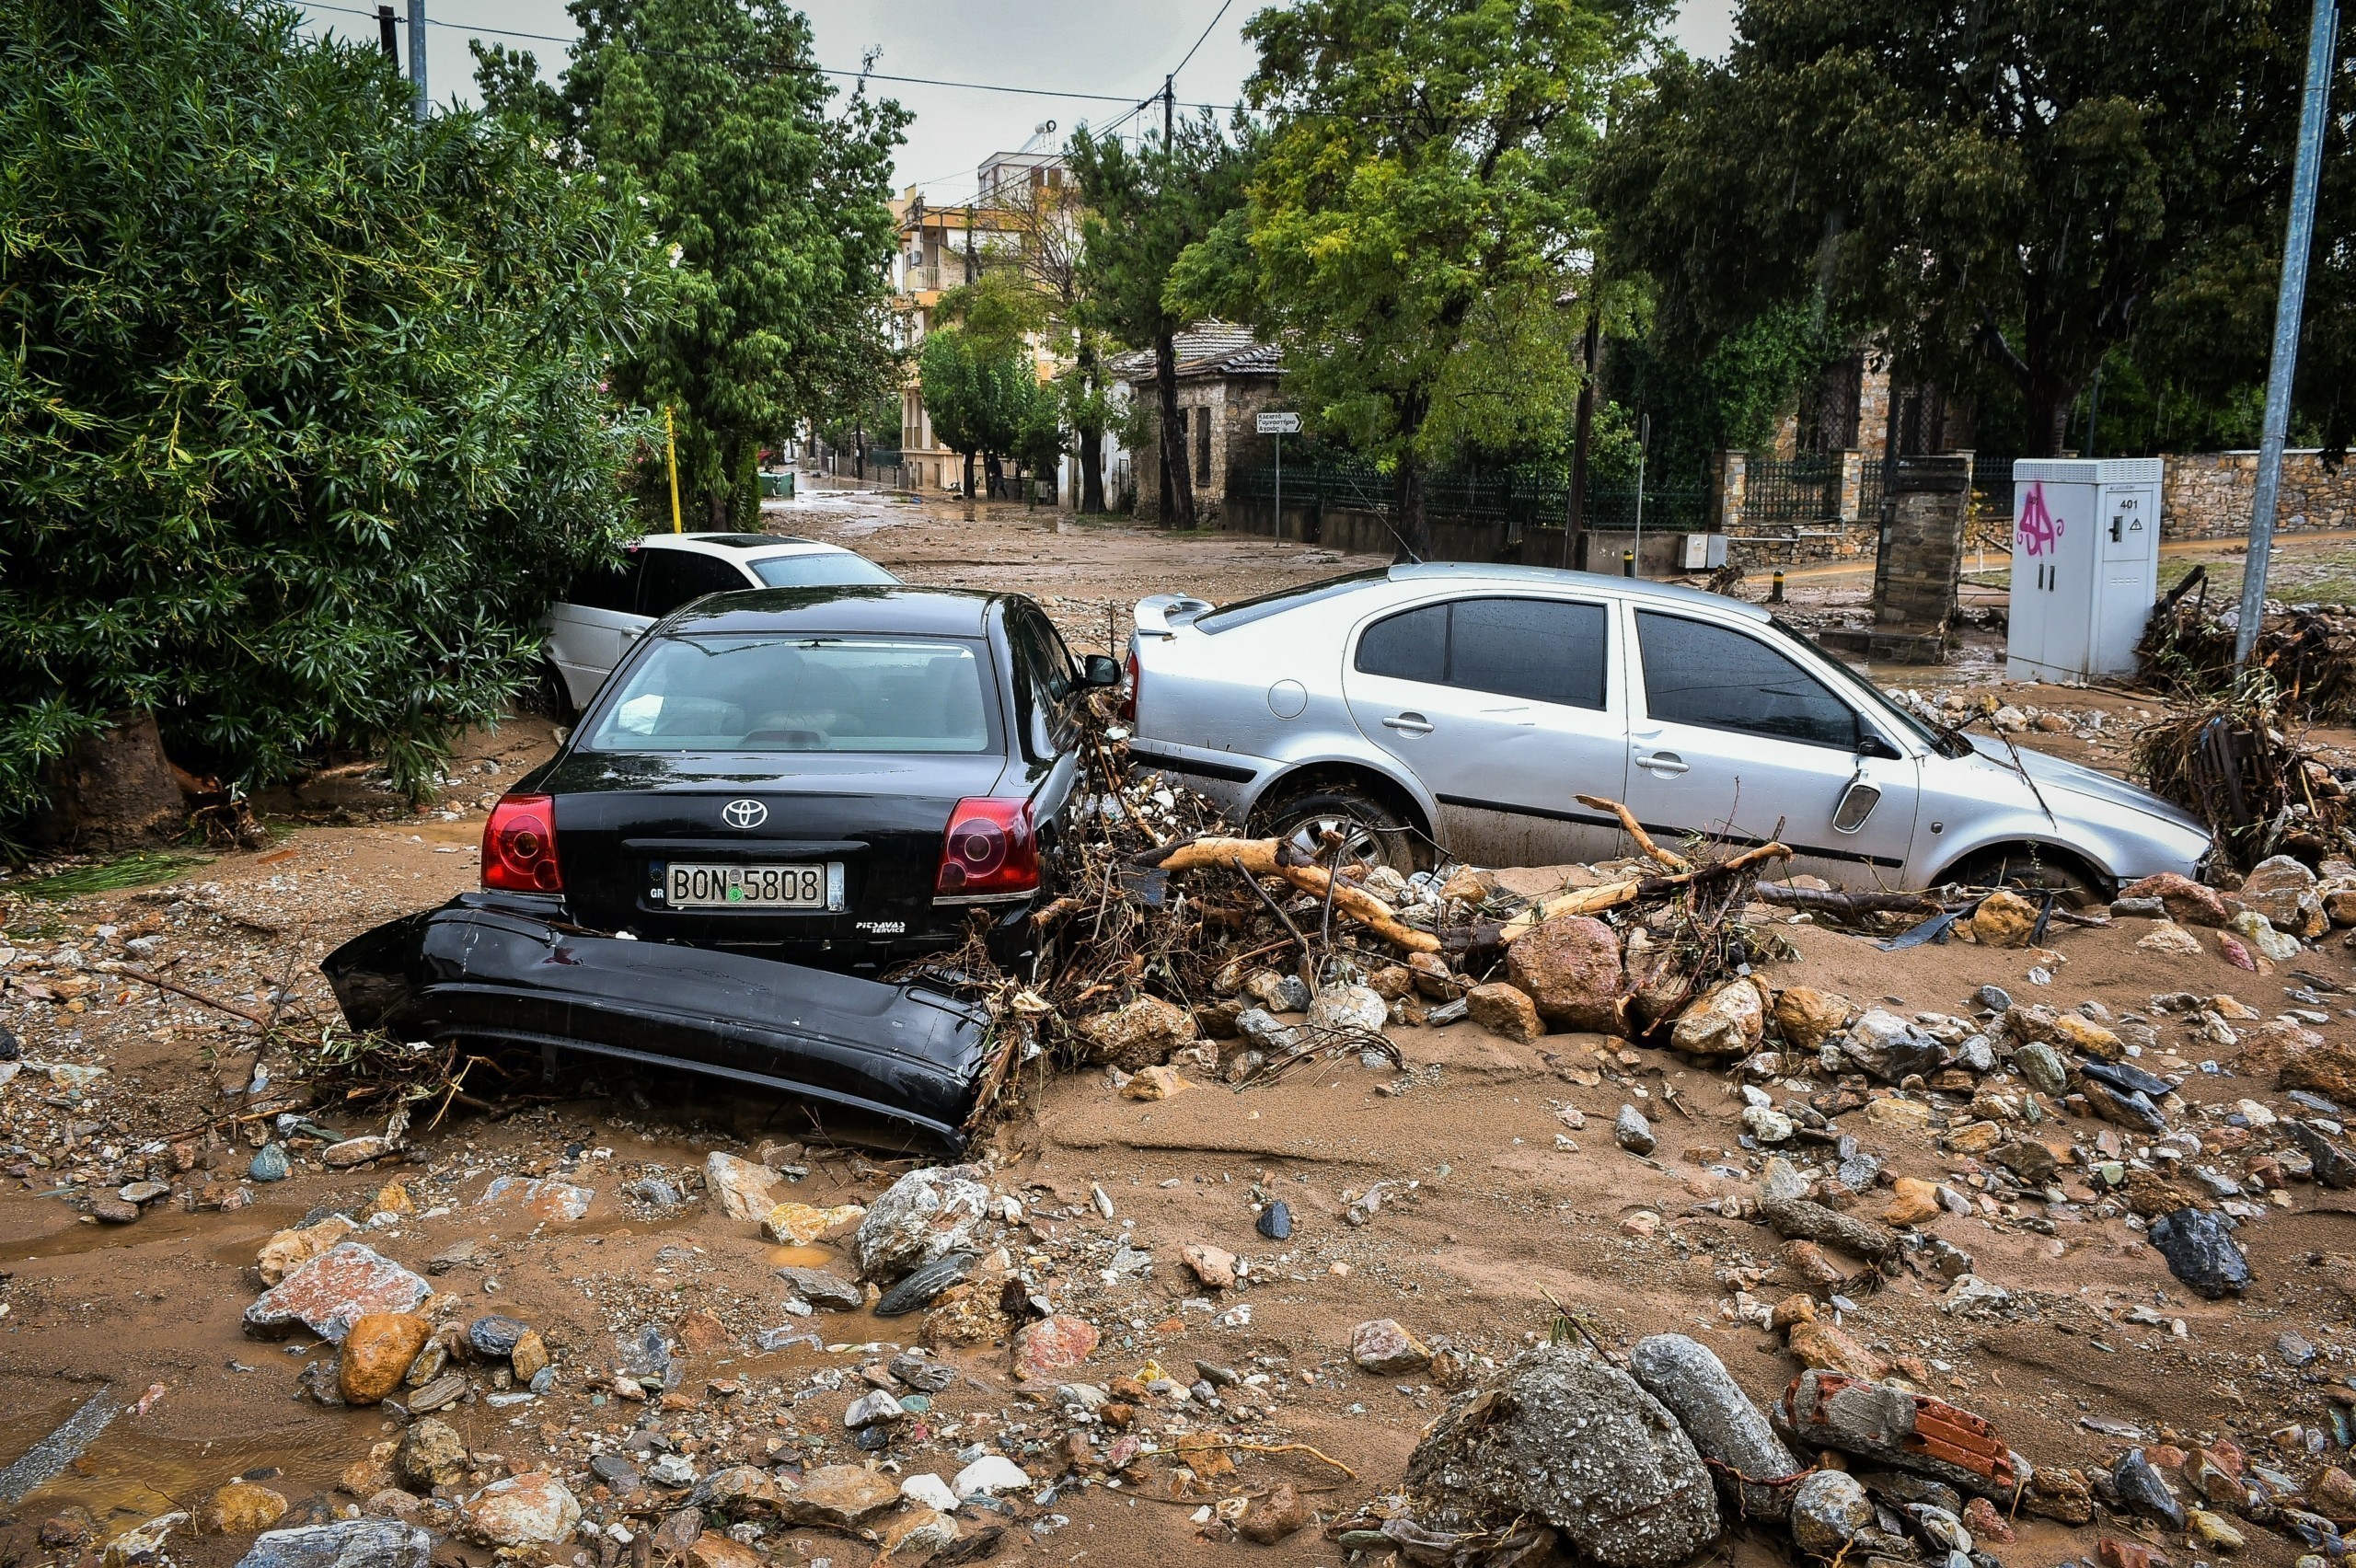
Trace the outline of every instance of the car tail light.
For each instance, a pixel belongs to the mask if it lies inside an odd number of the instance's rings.
[[[1134,723],[1138,714],[1138,701],[1141,682],[1141,669],[1137,648],[1133,642],[1127,651],[1126,659],[1127,688],[1118,703],[1117,715],[1122,721]]]
[[[970,896],[1026,893],[1039,886],[1039,865],[1029,800],[1021,799],[969,798],[959,801],[950,819],[936,882],[938,896]]]
[[[485,888],[532,893],[560,893],[563,887],[553,826],[553,799],[544,795],[510,795],[499,800],[487,821],[481,853],[481,879]]]

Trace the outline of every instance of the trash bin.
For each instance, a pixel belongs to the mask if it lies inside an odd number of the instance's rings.
[[[766,498],[791,498],[794,493],[794,473],[791,469],[774,472],[765,471],[760,476],[761,493]]]

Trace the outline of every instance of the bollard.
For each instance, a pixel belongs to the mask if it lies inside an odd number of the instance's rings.
[[[1773,573],[1771,592],[1768,602],[1772,604],[1781,604],[1785,602],[1785,582],[1784,573],[1780,568]]]
[[[1636,576],[1635,556],[1633,549],[1623,549],[1623,573],[1624,577],[1633,578]]]

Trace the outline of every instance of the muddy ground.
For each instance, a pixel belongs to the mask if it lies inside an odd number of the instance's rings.
[[[2171,1124],[2200,1140],[2192,1153],[2066,1113],[2027,1132],[2073,1156],[2049,1191],[1991,1197],[1992,1167],[1939,1147],[1970,1094],[1927,1092],[1928,1124],[1853,1114],[1843,1121],[1889,1175],[1944,1183],[1958,1208],[1930,1223],[2004,1299],[1950,1312],[1946,1279],[1907,1270],[1877,1292],[1804,1279],[1775,1233],[1739,1216],[1765,1152],[1745,1145],[1731,1074],[1582,1034],[1520,1046],[1472,1024],[1390,1031],[1406,1070],[1342,1061],[1243,1091],[1207,1082],[1159,1103],[1123,1099],[1102,1073],[1038,1078],[987,1153],[989,1187],[1023,1206],[988,1234],[1103,1336],[1071,1380],[1195,1374],[1197,1360],[1259,1379],[1224,1389],[1219,1409],[1148,1395],[1123,1431],[1099,1420],[1074,1483],[1069,1417],[1018,1389],[1002,1343],[954,1343],[943,1323],[858,1311],[789,1315],[780,1264],[843,1264],[839,1246],[775,1247],[696,1187],[714,1150],[806,1170],[782,1194],[818,1206],[871,1200],[905,1169],[813,1142],[790,1104],[636,1077],[475,1081],[501,1113],[419,1110],[405,1156],[340,1171],[302,1158],[287,1181],[239,1183],[268,1122],[237,1123],[262,1032],[246,1018],[121,975],[125,961],[249,1014],[333,1019],[317,961],[341,940],[474,884],[483,803],[553,744],[528,718],[462,746],[444,803],[411,813],[359,772],[271,797],[272,848],[216,857],[156,885],[64,899],[1,895],[0,1013],[29,1062],[0,1097],[0,1472],[101,1387],[137,1399],[65,1473],[0,1510],[0,1562],[78,1559],[115,1534],[251,1475],[319,1517],[357,1508],[373,1487],[347,1471],[400,1429],[382,1410],[322,1407],[296,1386],[329,1346],[244,1332],[257,1251],[276,1230],[343,1211],[384,1254],[426,1274],[461,1320],[495,1310],[534,1324],[555,1355],[554,1387],[512,1402],[479,1367],[469,1399],[441,1412],[473,1451],[474,1475],[552,1470],[599,1519],[620,1516],[586,1462],[646,1424],[694,1464],[869,1462],[951,1476],[981,1450],[1013,1458],[1035,1484],[961,1518],[964,1534],[1002,1527],[995,1562],[1128,1563],[1218,1550],[1289,1564],[1343,1560],[1313,1529],[1270,1546],[1203,1544],[1200,1505],[1289,1480],[1330,1516],[1396,1490],[1409,1449],[1449,1397],[1424,1376],[1373,1377],[1351,1364],[1352,1326],[1387,1317],[1477,1360],[1544,1339],[1560,1302],[1614,1347],[1668,1330],[1703,1339],[1763,1406],[1799,1366],[1739,1305],[1803,1292],[1919,1387],[1981,1413],[2038,1465],[2104,1466],[2135,1432],[2188,1447],[2223,1437],[2307,1482],[2340,1452],[2329,1410],[2350,1391],[2356,1222],[2348,1195],[2299,1182],[2234,1199],[2256,1284],[2241,1301],[2206,1302],[2177,1282],[2121,1205],[2087,1186],[2088,1167],[2110,1158],[2209,1167],[2242,1182],[2271,1143],[2236,1102],[2297,1110],[2158,993],[2230,994],[2268,1020],[2291,1008],[2336,1044],[2356,1029],[2356,974],[2337,931],[2276,973],[2251,974],[2219,956],[2140,951],[2148,920],[2061,932],[2050,954],[1952,943],[1900,952],[1767,910],[1797,954],[1766,974],[1900,1012],[1974,1016],[1979,986],[2149,1026],[2138,1066],[2181,1081]],[[1219,600],[1368,563],[1295,545],[1078,525],[1005,507],[969,525],[950,511],[821,496],[780,525],[856,545],[915,581],[1017,587],[1040,596],[1082,650],[1140,594],[1181,586]],[[930,1332],[963,1375],[884,1455],[862,1454],[840,1424],[863,1367]],[[1188,1431],[1315,1447],[1355,1475],[1301,1454],[1236,1454],[1240,1470],[1178,1501],[1105,1482],[1101,1462],[1126,1434],[1153,1447]],[[2004,689],[2007,702],[2073,717],[2020,740],[2117,767],[2119,731],[2148,697]],[[2215,1554],[2126,1519],[2079,1528],[2022,1517],[2015,1543],[1981,1542],[2008,1565],[2093,1557],[2098,1533],[2142,1540],[2180,1564]],[[684,1375],[655,1406],[613,1398],[617,1343],[652,1322],[676,1339]],[[778,1564],[867,1562],[875,1550],[838,1531],[769,1528],[753,1549]],[[484,1192],[504,1174],[556,1177],[594,1192],[583,1218],[549,1219]],[[176,1188],[128,1226],[99,1223],[89,1200],[150,1174]],[[1248,1280],[1225,1293],[1200,1287],[1177,1254],[1200,1241],[1245,1258]],[[171,1554],[201,1568],[235,1562],[251,1536],[178,1533]],[[1661,1140],[1647,1159],[1615,1146],[1611,1123],[1623,1104],[1641,1108]],[[96,1519],[88,1544],[42,1547],[38,1531],[78,1506]],[[1286,1244],[1254,1232],[1255,1205],[1282,1196],[1299,1223]],[[2288,1563],[2303,1547],[2245,1523],[2246,1558]],[[1783,1537],[1733,1531],[1728,1559],[1786,1558]],[[537,1563],[597,1562],[597,1548],[574,1541],[525,1554]],[[338,1134],[381,1130],[330,1105],[310,1114]],[[1763,1087],[1782,1104],[1832,1087],[1799,1077]],[[1389,1200],[1361,1227],[1345,1212],[1379,1182]],[[777,1328],[822,1341],[759,1350]],[[488,1555],[446,1542],[439,1561]]]

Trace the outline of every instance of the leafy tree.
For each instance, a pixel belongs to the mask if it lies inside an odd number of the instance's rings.
[[[1723,65],[1672,59],[1656,75],[1656,91],[1616,121],[1601,189],[1612,218],[1612,252],[1658,278],[1667,309],[1712,334],[1737,329],[1772,306],[1815,300],[1875,329],[1911,372],[1958,381],[1992,365],[2024,401],[2029,454],[2055,452],[2072,406],[2106,354],[2124,341],[2194,258],[2220,258],[2235,235],[2264,235],[2279,249],[2279,216],[2305,27],[2305,0],[2258,0],[2226,7],[2200,0],[2108,0],[2093,9],[2002,0],[1960,8],[1926,0],[1745,0],[1732,52]]]
[[[1245,29],[1261,53],[1246,94],[1272,118],[1242,211],[1182,267],[1178,293],[1203,301],[1231,297],[1242,277],[1256,320],[1283,339],[1292,390],[1316,427],[1339,435],[1391,473],[1402,550],[1428,553],[1424,478],[1432,467],[1468,446],[1502,450],[1565,427],[1578,382],[1574,348],[1585,318],[1560,303],[1588,273],[1599,225],[1585,196],[1599,122],[1665,10],[1657,0],[1306,0],[1293,8],[1264,10]]]
[[[666,307],[671,272],[627,187],[568,175],[515,132],[472,113],[411,122],[409,89],[374,50],[305,40],[293,6],[250,0],[4,0],[0,17],[0,813],[35,801],[45,765],[120,713],[152,713],[183,761],[254,785],[290,775],[326,746],[382,744],[399,785],[421,787],[456,725],[494,721],[532,673],[536,617],[572,569],[615,554],[630,529],[619,478],[648,432],[642,411],[618,411],[601,383]]]
[[[935,436],[964,458],[964,492],[970,501],[975,495],[976,459],[1005,454],[1052,464],[1057,440],[1055,397],[1039,380],[1029,350],[953,323],[936,327],[927,333],[919,355],[919,373]]]
[[[651,197],[654,224],[676,246],[686,312],[622,364],[617,388],[632,399],[676,409],[682,493],[700,497],[713,528],[725,527],[748,491],[760,448],[781,442],[799,421],[850,407],[891,380],[885,313],[896,230],[888,206],[892,155],[909,116],[893,100],[871,101],[860,86],[836,114],[826,112],[834,91],[816,66],[807,17],[780,0],[573,0],[569,10],[583,33],[563,83],[560,142],[603,174],[630,177]],[[532,58],[485,52],[479,79],[487,101],[501,114],[545,114]]]
[[[1207,114],[1178,122],[1169,142],[1149,141],[1133,151],[1114,137],[1096,137],[1083,126],[1073,133],[1066,152],[1085,204],[1077,280],[1082,296],[1079,323],[1134,349],[1150,349],[1154,354],[1161,484],[1160,514],[1164,524],[1191,528],[1196,521],[1189,463],[1177,419],[1175,334],[1187,324],[1192,302],[1172,290],[1172,270],[1187,248],[1205,240],[1239,202],[1251,154],[1241,139],[1231,138]]]

